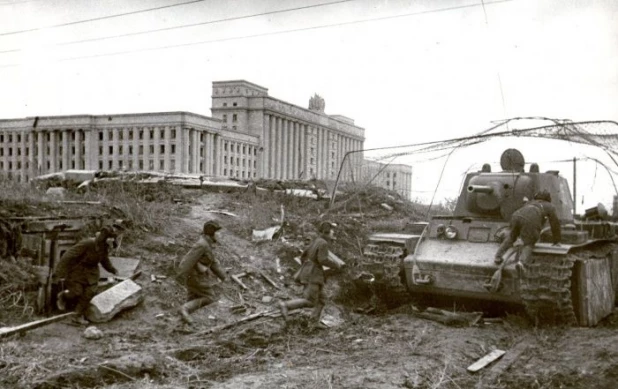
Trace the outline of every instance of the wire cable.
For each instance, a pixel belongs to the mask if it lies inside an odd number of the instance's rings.
[[[99,58],[101,57],[139,53],[143,52],[154,51],[193,46],[206,44],[270,36],[322,29],[334,27],[339,27],[365,23],[379,21],[389,20],[408,17],[455,10],[470,8],[479,6],[479,4],[467,4],[469,5],[456,6],[417,12],[373,18],[357,20],[346,22],[321,25],[278,31],[256,34],[245,35],[233,37],[215,39],[193,42],[138,49],[127,50],[97,54],[62,58],[57,61],[60,62],[83,59]],[[486,4],[497,4],[514,1],[514,0],[499,0]],[[5,65],[0,65],[0,68],[19,66],[24,64],[7,64]]]
[[[111,19],[131,15],[154,11],[164,9],[180,6],[202,2],[206,0],[193,0],[190,1],[163,6],[140,10],[136,11],[132,11],[124,13],[105,16],[82,20],[41,27],[34,28],[15,31],[0,33],[0,36],[4,36],[13,35],[56,28],[80,24],[87,23],[95,21]]]

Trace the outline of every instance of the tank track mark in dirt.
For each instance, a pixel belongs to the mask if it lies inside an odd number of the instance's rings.
[[[618,244],[606,240],[574,249],[566,255],[535,254],[529,264],[524,267],[523,274],[520,274],[520,288],[521,298],[525,309],[530,318],[537,324],[543,324],[579,325],[573,304],[572,285],[573,269],[577,261],[584,261],[590,258],[606,258],[610,253],[618,248]]]

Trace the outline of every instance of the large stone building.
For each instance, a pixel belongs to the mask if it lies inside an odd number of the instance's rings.
[[[143,170],[173,173],[187,173],[244,179],[257,178],[292,179],[330,179],[336,176],[341,161],[346,152],[363,149],[364,129],[355,125],[353,120],[339,115],[325,115],[324,102],[318,95],[311,99],[309,110],[269,97],[267,89],[246,81],[213,82],[212,101],[213,118],[185,112],[177,112],[107,115],[79,115],[0,120],[0,170],[19,180],[27,180],[34,176],[70,169],[103,170]],[[344,180],[354,176],[353,166],[359,166],[363,153],[354,153],[354,160],[344,172]]]
[[[362,170],[362,179],[365,183],[370,181],[373,185],[391,190],[397,192],[403,197],[409,200],[411,199],[412,179],[412,175],[413,171],[411,166],[403,164],[387,164],[370,160],[364,160]]]
[[[71,169],[104,170],[153,171],[245,179],[264,178],[285,180],[298,179],[315,179],[335,180],[342,165],[341,179],[359,181],[368,169],[361,152],[351,153],[342,166],[343,159],[347,152],[364,150],[364,129],[355,125],[352,119],[339,115],[326,115],[324,100],[317,95],[310,99],[307,109],[270,97],[266,88],[242,80],[213,82],[211,110],[213,118],[186,112],[143,113],[137,114],[56,116],[0,120],[0,172],[19,181],[26,181],[35,176]],[[384,171],[395,176],[399,174],[402,179],[378,179],[374,184],[405,192],[404,170],[391,173],[392,166]]]

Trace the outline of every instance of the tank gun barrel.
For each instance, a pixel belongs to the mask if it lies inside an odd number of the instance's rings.
[[[484,185],[469,185],[467,189],[468,192],[473,193],[478,193],[491,194],[494,192],[494,188],[490,186]]]

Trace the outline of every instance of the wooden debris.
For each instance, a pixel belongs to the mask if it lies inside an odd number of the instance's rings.
[[[273,318],[277,318],[281,316],[280,310],[275,310],[273,311],[264,311],[255,313],[244,317],[238,320],[218,326],[209,328],[208,330],[192,333],[190,334],[193,336],[200,336],[209,334],[227,329],[243,323],[251,321],[256,320],[263,317]],[[303,309],[298,309],[289,311],[288,316],[295,315],[301,312]]]
[[[510,367],[531,345],[531,341],[527,340],[519,343],[511,350],[507,351],[503,358],[498,361],[495,365],[491,367],[486,376],[484,376],[482,380],[477,383],[477,388],[480,389],[489,386],[498,379],[500,375]]]
[[[70,312],[48,318],[35,321],[17,326],[14,327],[0,328],[0,339],[14,334],[23,333],[44,326],[57,322],[66,318],[72,317],[76,313]]]
[[[450,326],[459,325],[463,325],[472,326],[477,324],[482,318],[482,312],[452,312],[430,307],[423,311],[412,312],[414,316],[438,322],[442,324]]]
[[[244,289],[247,290],[248,288],[241,280],[240,278],[245,276],[249,273],[243,272],[235,275],[231,275],[231,279],[239,285]]]
[[[472,373],[474,373],[480,370],[496,360],[502,357],[506,352],[502,350],[496,349],[491,352],[483,357],[473,364],[468,367],[467,370]]]
[[[259,271],[259,274],[271,285],[277,289],[280,289],[280,286],[277,284],[263,272],[261,271]]]

